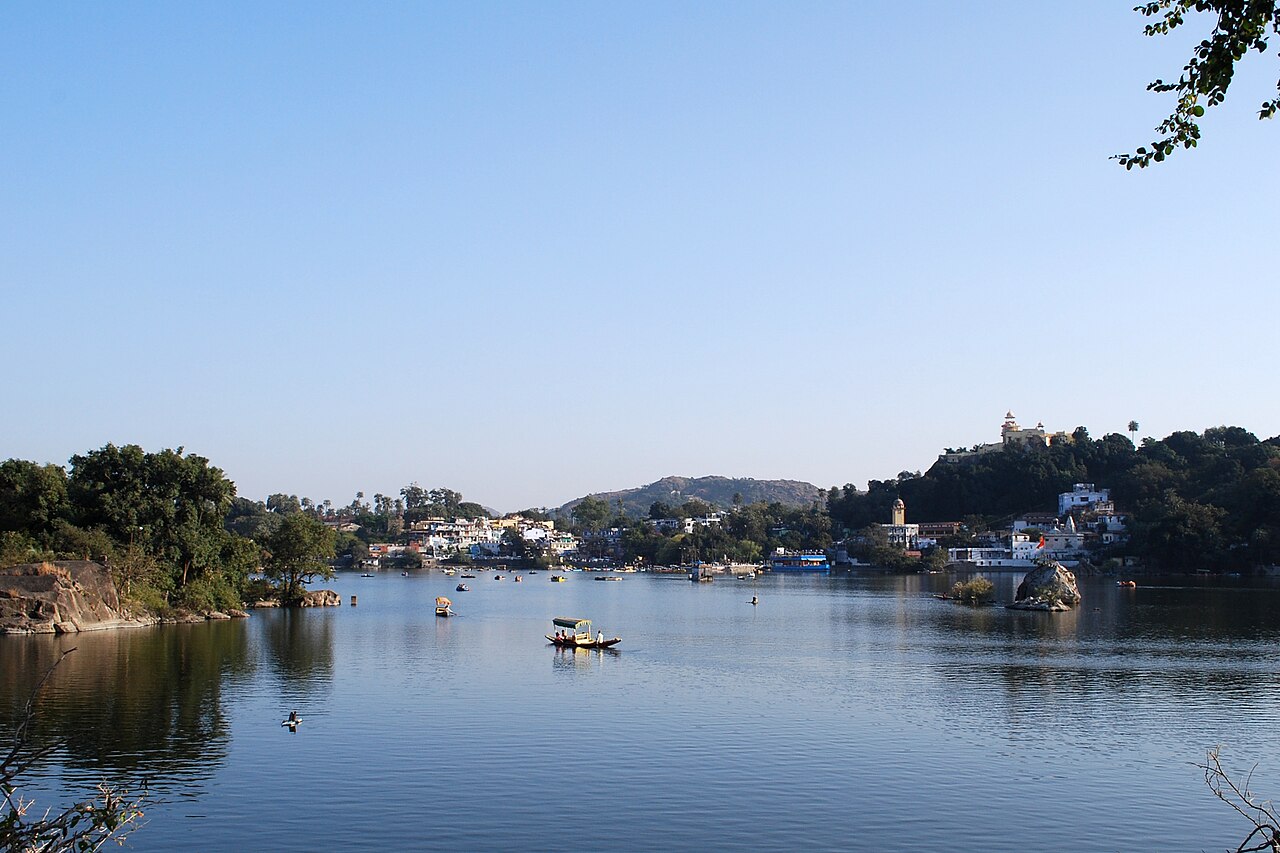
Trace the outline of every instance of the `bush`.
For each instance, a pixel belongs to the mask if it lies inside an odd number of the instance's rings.
[[[984,577],[975,577],[963,582],[956,582],[951,589],[950,597],[967,604],[978,604],[990,601],[994,596],[994,585],[990,580]]]
[[[225,577],[220,574],[209,574],[197,578],[188,582],[178,593],[180,605],[196,612],[218,611],[241,607],[240,596]]]

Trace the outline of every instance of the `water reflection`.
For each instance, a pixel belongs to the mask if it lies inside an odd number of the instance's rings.
[[[62,760],[67,767],[130,774],[142,768],[149,773],[179,773],[220,760],[225,754],[230,724],[221,698],[225,678],[250,678],[254,668],[244,624],[227,622],[87,633],[71,637],[37,637],[7,638],[3,648],[5,700],[0,711],[5,729],[17,724],[26,698],[45,671],[69,648],[76,648],[55,670],[40,697],[33,731],[37,742],[62,742]]]
[[[287,682],[304,684],[332,678],[334,667],[334,613],[307,609],[286,608],[266,615],[261,621],[269,663],[281,679]]]

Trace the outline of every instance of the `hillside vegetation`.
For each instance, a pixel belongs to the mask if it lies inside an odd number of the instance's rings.
[[[646,517],[655,502],[678,506],[690,500],[698,500],[720,510],[737,505],[760,503],[770,504],[775,503],[793,507],[804,507],[825,498],[825,492],[811,483],[791,480],[763,480],[714,476],[695,478],[669,476],[644,486],[617,491],[597,493],[587,496],[605,501],[613,509],[621,500],[623,513],[632,517]],[[569,502],[558,509],[558,513],[568,515],[585,498],[580,498]]]

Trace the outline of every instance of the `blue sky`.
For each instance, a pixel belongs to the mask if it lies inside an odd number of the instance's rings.
[[[1144,172],[1125,172],[1107,157],[1148,142],[1171,102],[1144,89],[1155,76],[1174,77],[1208,24],[1193,20],[1177,39],[1145,39],[1131,3],[309,3],[6,4],[0,11],[0,282],[7,321],[0,348],[7,364],[2,455],[54,463],[109,442],[178,447],[210,457],[252,498],[280,490],[346,504],[357,490],[390,494],[416,480],[507,511],[645,483],[668,474],[798,478],[829,487],[928,467],[943,447],[994,440],[1005,411],[1056,430],[1122,431],[1135,418],[1146,436],[1234,423],[1265,437],[1280,434],[1275,388],[1277,124],[1253,119],[1280,74],[1274,57],[1250,56],[1224,106],[1205,117],[1201,147]]]

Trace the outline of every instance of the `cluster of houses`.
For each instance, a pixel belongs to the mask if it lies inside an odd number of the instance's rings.
[[[948,549],[948,562],[983,568],[1028,568],[1041,558],[1050,558],[1068,565],[1075,564],[1095,547],[1120,542],[1127,536],[1125,517],[1117,513],[1108,488],[1099,489],[1092,483],[1076,483],[1071,490],[1058,495],[1058,513],[1026,513],[1015,519],[1007,530],[982,534],[975,545]],[[957,535],[961,527],[960,522],[907,523],[905,503],[900,498],[894,502],[891,523],[880,525],[890,544],[910,552],[937,546],[940,540]]]
[[[433,518],[415,522],[403,535],[404,543],[370,543],[368,557],[361,565],[374,568],[387,559],[396,559],[410,555],[439,559],[464,554],[476,559],[495,558],[510,555],[509,533],[518,536],[527,546],[543,552],[554,559],[577,554],[580,544],[579,539],[566,531],[556,531],[554,521],[531,520],[518,515],[499,519]],[[345,530],[359,527],[342,521],[328,523],[336,529]]]

